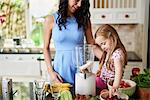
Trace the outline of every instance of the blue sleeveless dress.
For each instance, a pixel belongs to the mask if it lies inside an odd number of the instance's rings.
[[[75,17],[69,17],[67,18],[66,29],[63,27],[62,26],[62,30],[59,30],[58,24],[56,22],[58,16],[58,12],[57,12],[53,14],[54,18],[54,25],[52,31],[52,38],[54,42],[55,50],[56,50],[54,60],[54,70],[59,73],[62,78],[64,82],[68,82],[72,84],[76,83],[75,82],[75,74],[77,70],[75,59],[75,47],[78,45],[82,45],[84,42],[84,33],[83,27],[78,29],[78,25],[76,21]]]

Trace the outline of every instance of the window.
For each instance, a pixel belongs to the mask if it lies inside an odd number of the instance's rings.
[[[25,16],[26,16],[25,14],[26,10],[25,12],[26,5],[24,0],[1,0],[0,3],[0,10],[1,8],[0,13],[0,36],[1,40],[2,38],[6,38],[19,37],[25,38],[26,36],[26,21]]]
[[[30,31],[29,33],[31,34],[28,34],[28,37],[32,39],[34,42],[36,46],[41,46],[43,43],[43,24],[45,16],[46,16],[52,13],[57,10],[58,6],[58,0],[43,0],[45,1],[41,0],[30,0],[29,3],[29,19],[30,19],[29,21],[31,22],[29,26]]]
[[[35,46],[40,46],[42,45],[43,31],[43,24],[45,16],[46,16],[57,10],[58,6],[58,0],[1,0],[0,3],[0,38],[0,42],[4,40],[2,39],[11,39],[16,38],[33,40]]]

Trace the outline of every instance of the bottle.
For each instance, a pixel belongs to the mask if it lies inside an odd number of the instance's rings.
[[[3,100],[13,100],[13,96],[12,83],[12,79],[7,78],[3,78],[2,81],[2,90]]]

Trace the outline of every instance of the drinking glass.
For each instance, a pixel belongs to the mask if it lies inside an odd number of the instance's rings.
[[[44,100],[43,94],[44,94],[43,88],[45,83],[45,81],[43,80],[36,80],[34,81],[35,85],[35,88],[36,100]]]

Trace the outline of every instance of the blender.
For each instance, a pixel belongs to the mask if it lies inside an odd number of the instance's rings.
[[[91,95],[95,96],[96,94],[96,83],[95,78],[96,80],[96,76],[95,74],[91,72],[91,68],[93,67],[94,57],[93,49],[94,47],[93,45],[85,44],[83,45],[78,45],[75,49],[76,54],[76,58],[77,72],[75,76],[75,94],[86,95]]]

